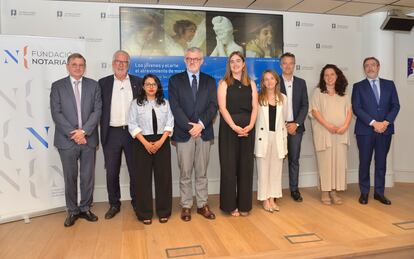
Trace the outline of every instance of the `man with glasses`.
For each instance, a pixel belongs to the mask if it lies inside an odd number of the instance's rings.
[[[394,133],[394,122],[398,114],[400,107],[397,91],[394,82],[390,80],[379,78],[380,63],[378,59],[374,57],[366,57],[363,62],[363,67],[366,77],[366,79],[354,84],[352,94],[352,106],[354,113],[357,118],[355,126],[355,131],[357,143],[359,151],[359,185],[361,194],[359,199],[359,203],[364,205],[368,203],[368,196],[370,189],[370,167],[373,154],[374,153],[375,164],[374,199],[386,205],[391,205],[391,201],[384,196],[387,154],[390,148],[392,137]]]
[[[100,123],[101,137],[101,141],[103,148],[105,164],[108,196],[110,207],[105,215],[105,219],[112,219],[120,210],[121,203],[120,200],[121,196],[119,178],[123,150],[130,178],[130,188],[131,204],[135,209],[135,186],[134,167],[133,146],[134,140],[129,133],[128,128],[128,112],[132,100],[137,98],[139,90],[142,86],[142,79],[138,77],[128,74],[130,61],[130,57],[128,53],[122,50],[118,50],[113,54],[112,66],[114,74],[103,78],[98,81],[101,89],[102,107],[102,114]]]
[[[65,186],[65,198],[68,215],[64,223],[65,228],[73,225],[78,218],[83,218],[94,223],[99,218],[90,211],[93,200],[95,170],[96,150],[99,142],[98,131],[98,125],[101,112],[101,97],[99,85],[96,81],[83,76],[85,72],[86,64],[85,58],[80,53],[73,53],[68,57],[66,66],[69,76],[56,81],[52,85],[50,96],[50,105],[51,113],[55,126],[54,144],[57,148],[61,159]],[[78,174],[80,179],[80,192],[81,198],[78,206]],[[80,165],[79,171],[78,164]]]
[[[169,96],[170,106],[175,120],[172,140],[176,142],[177,157],[180,170],[180,193],[181,199],[180,204],[182,208],[181,217],[183,221],[191,221],[191,209],[193,205],[192,174],[193,168],[195,173],[195,190],[197,206],[197,212],[208,219],[215,219],[215,214],[209,209],[208,202],[208,189],[207,168],[209,160],[210,149],[211,143],[214,138],[213,127],[213,121],[217,113],[218,106],[217,104],[216,81],[210,76],[199,71],[203,61],[203,54],[200,48],[193,47],[186,50],[184,61],[186,65],[186,71],[172,76],[169,81]]]

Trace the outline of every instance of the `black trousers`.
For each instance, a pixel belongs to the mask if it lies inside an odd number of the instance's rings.
[[[103,146],[104,158],[105,162],[108,197],[110,205],[119,208],[121,205],[120,198],[121,198],[119,178],[122,159],[122,152],[124,152],[130,180],[130,195],[132,200],[131,203],[134,204],[136,199],[135,190],[135,170],[134,168],[136,161],[134,161],[134,140],[131,136],[128,130],[128,127],[109,127],[107,142]]]
[[[288,153],[289,175],[289,181],[290,191],[298,191],[299,179],[299,163],[301,148],[301,144],[303,135],[303,131],[302,133],[297,133],[293,135],[288,134],[287,141],[288,139]]]
[[[168,217],[171,215],[172,205],[172,182],[171,159],[171,150],[169,137],[167,138],[156,154],[149,154],[141,142],[135,139],[135,157],[139,164],[136,171],[136,180],[135,184],[136,190],[136,213],[139,220],[151,219],[153,215],[152,179],[152,175],[154,175],[155,195],[155,206],[158,217]],[[152,142],[160,139],[162,135],[149,135],[143,137]]]
[[[236,133],[230,128],[223,118],[221,117],[219,131],[219,153],[221,174],[220,177],[220,209],[226,212],[230,212],[238,208],[239,211],[247,212],[252,209],[252,195],[253,175],[255,130],[250,131],[248,137],[238,137]],[[250,118],[250,114],[244,119],[247,120],[247,125]],[[236,115],[232,115],[234,121]]]

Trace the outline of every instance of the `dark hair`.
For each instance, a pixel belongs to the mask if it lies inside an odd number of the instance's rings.
[[[72,53],[72,54],[68,56],[67,60],[67,64],[69,64],[72,59],[74,59],[78,58],[83,60],[85,65],[86,65],[86,61],[84,57],[79,53]]]
[[[156,98],[156,102],[158,105],[162,105],[165,104],[163,89],[161,83],[159,79],[156,75],[152,74],[146,74],[143,78],[142,82],[142,86],[138,94],[137,100],[137,104],[140,106],[144,105],[144,102],[147,101],[147,97],[144,88],[145,81],[149,78],[152,78],[155,82],[157,85],[157,89],[155,97]]]
[[[195,26],[193,27],[197,28],[196,24],[193,22],[189,20],[177,20],[173,26],[173,29],[176,34],[177,35],[181,36],[185,33],[185,29],[190,28],[188,27]]]
[[[320,79],[317,87],[319,87],[321,92],[323,93],[327,93],[327,89],[325,80],[324,79],[324,74],[327,69],[333,69],[337,75],[337,79],[335,83],[335,92],[340,96],[344,96],[345,94],[346,89],[348,85],[348,82],[342,71],[335,65],[333,64],[326,64],[322,69],[320,75]]]
[[[364,66],[366,62],[370,60],[374,60],[377,64],[377,66],[380,66],[380,63],[378,59],[374,57],[369,57],[365,58],[363,62],[363,66]]]
[[[286,52],[282,54],[280,58],[280,60],[281,62],[283,58],[288,57],[293,58],[295,61],[295,55],[294,54],[289,52]]]

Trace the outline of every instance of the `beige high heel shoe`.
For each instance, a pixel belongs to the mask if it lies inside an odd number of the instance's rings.
[[[326,205],[330,205],[332,204],[331,199],[329,195],[329,192],[327,191],[322,191],[321,196],[321,202]]]
[[[330,197],[333,203],[334,204],[339,205],[343,204],[343,202],[341,198],[337,195],[336,191],[332,191],[330,192],[329,193]]]

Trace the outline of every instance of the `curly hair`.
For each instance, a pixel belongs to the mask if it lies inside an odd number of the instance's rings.
[[[173,29],[176,34],[177,35],[181,36],[185,33],[185,29],[186,29],[190,27],[195,27],[193,28],[197,29],[197,25],[193,22],[189,20],[177,20],[173,26]]]
[[[156,101],[156,102],[158,105],[162,105],[166,103],[165,102],[163,90],[161,83],[159,79],[156,75],[152,74],[146,74],[143,78],[142,83],[142,87],[141,87],[137,97],[137,104],[140,106],[144,105],[144,104],[147,100],[147,96],[145,91],[144,89],[144,85],[146,81],[148,78],[152,78],[155,82],[157,86],[157,90],[155,95]]]
[[[325,80],[324,79],[324,74],[327,69],[332,69],[334,70],[336,75],[337,75],[337,79],[335,83],[335,92],[340,96],[344,96],[348,85],[348,82],[342,71],[335,65],[333,64],[326,64],[322,69],[320,75],[320,79],[317,87],[321,89],[319,90],[323,93],[327,93],[327,89]]]

